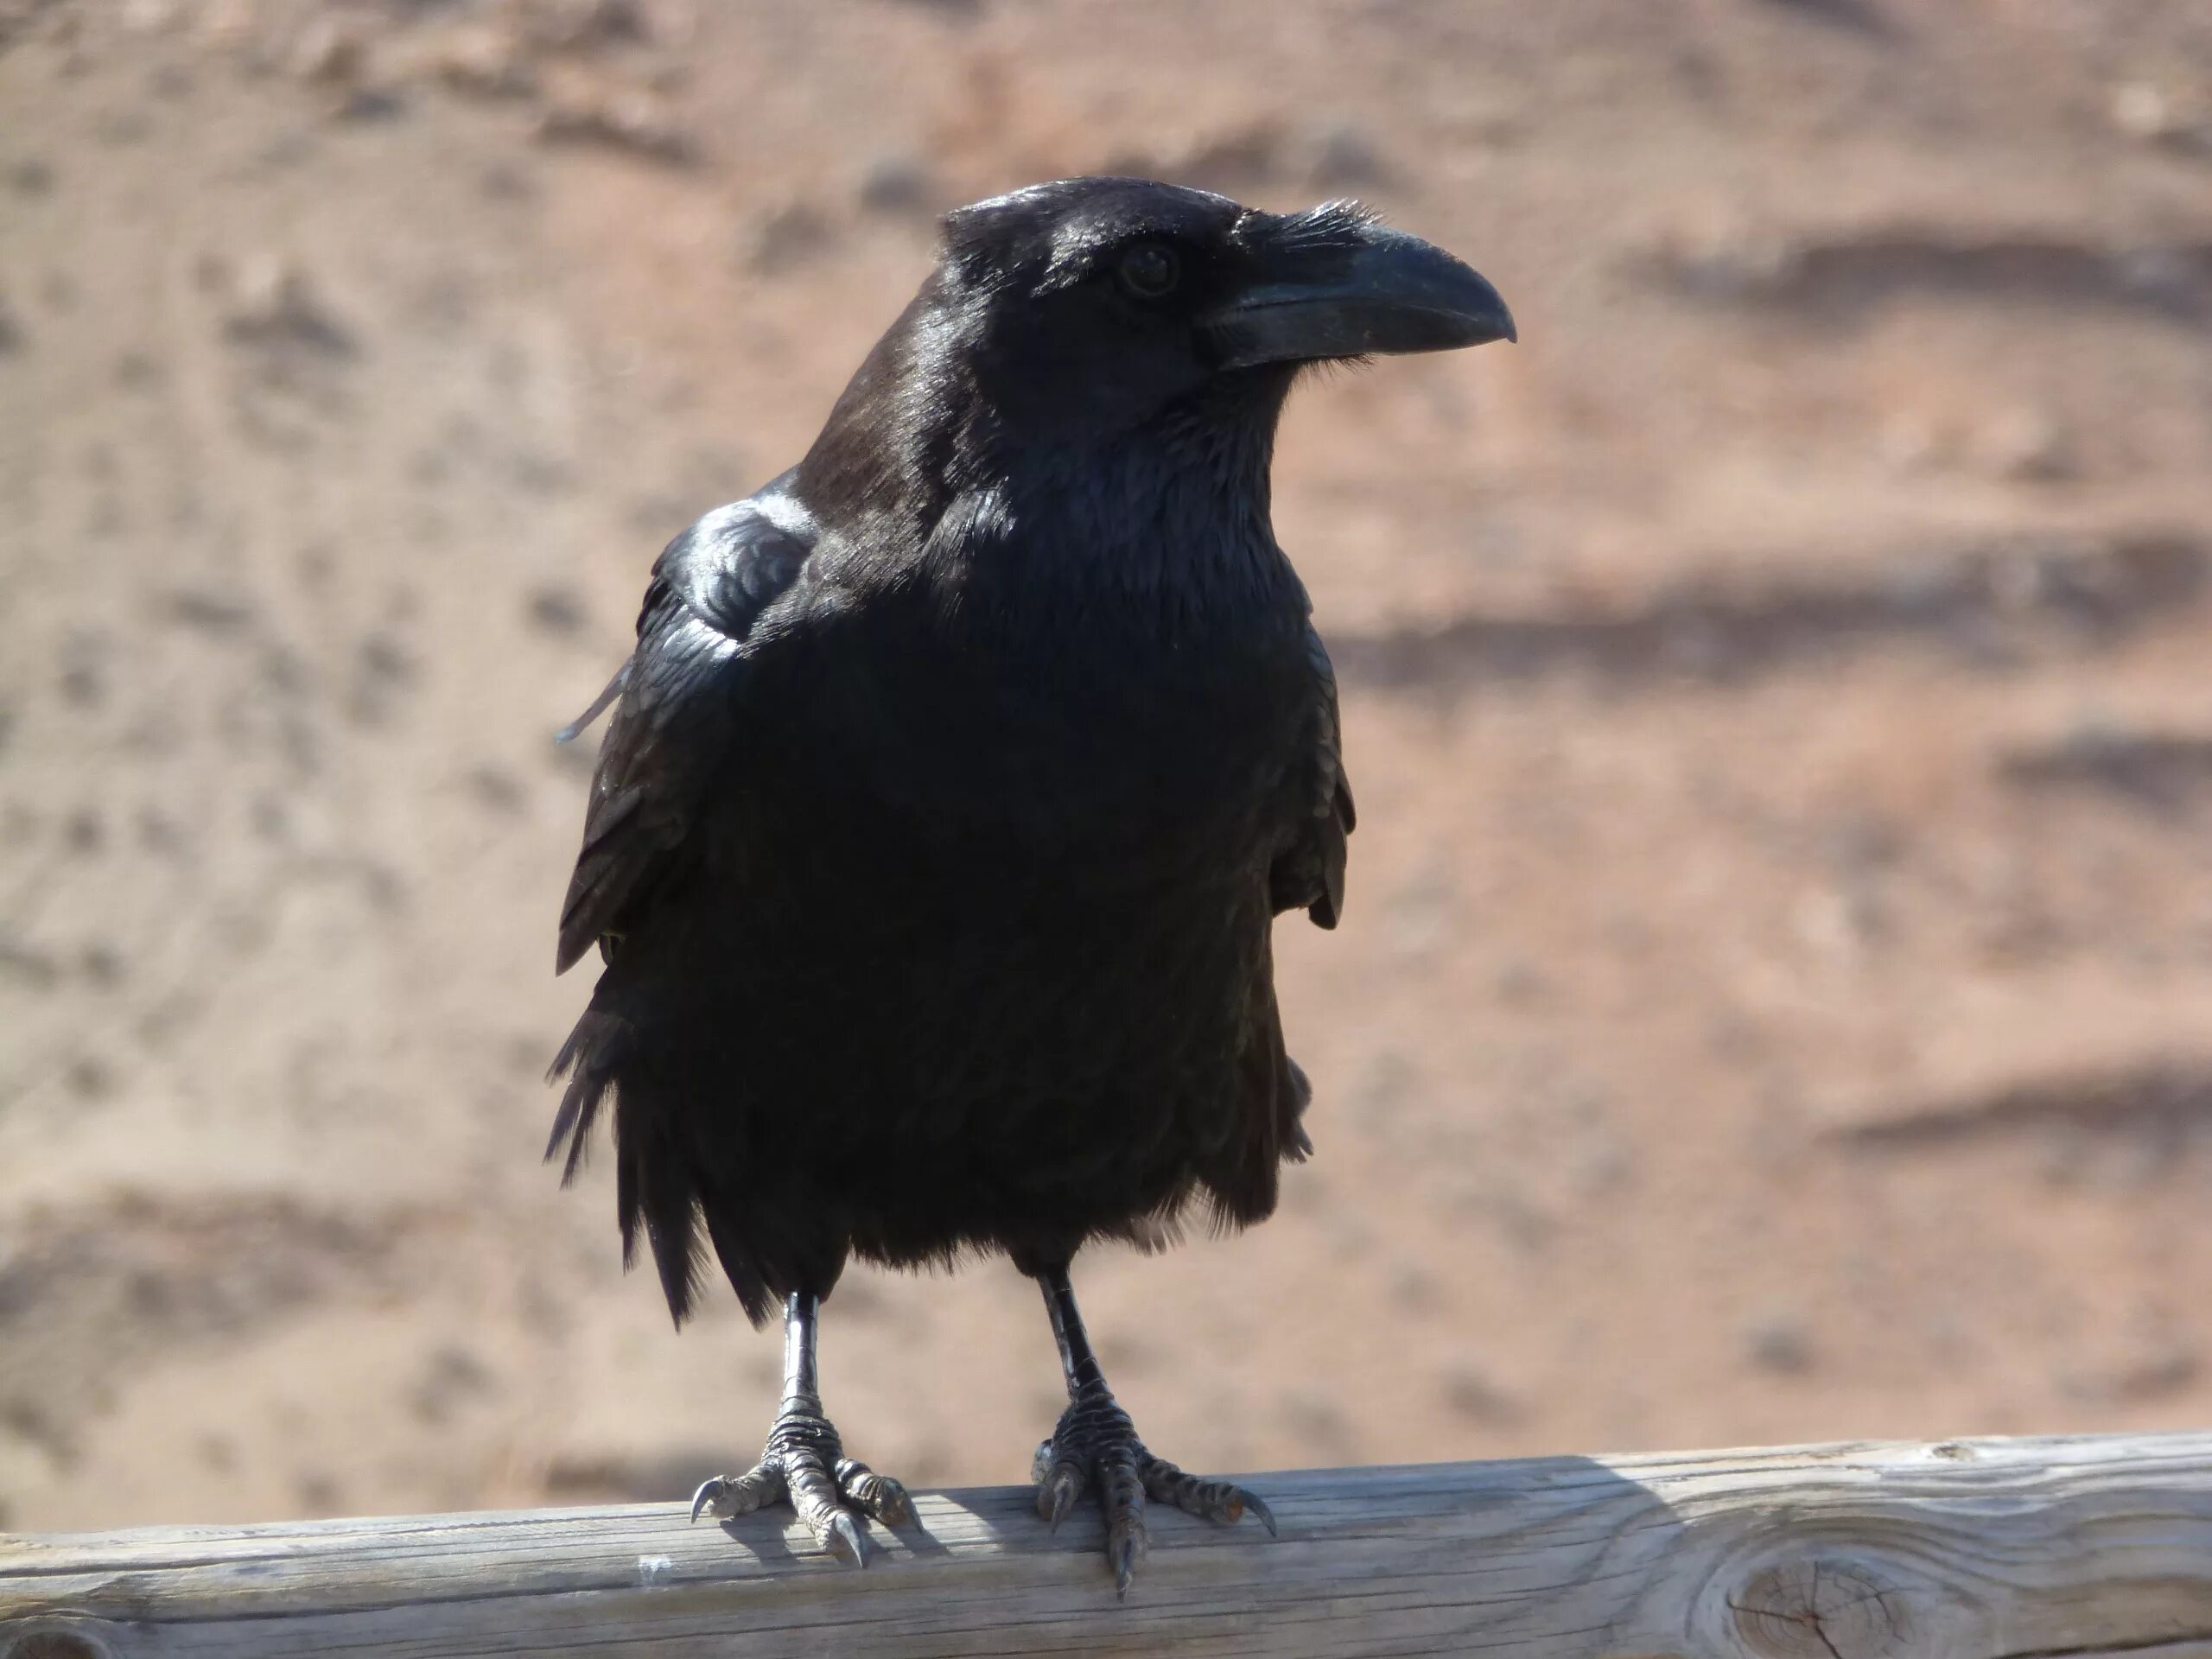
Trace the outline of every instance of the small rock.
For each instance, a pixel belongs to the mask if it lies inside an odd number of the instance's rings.
[[[753,218],[740,232],[739,257],[745,268],[760,274],[775,274],[804,264],[832,241],[831,227],[816,209],[804,202],[793,201],[772,207]]]
[[[410,1394],[410,1405],[419,1420],[438,1423],[450,1418],[456,1405],[486,1392],[493,1381],[490,1372],[475,1355],[461,1345],[448,1344],[429,1356]]]
[[[115,383],[119,389],[136,391],[150,390],[162,384],[167,376],[160,361],[149,353],[140,350],[126,350],[117,356],[112,372]]]
[[[26,196],[42,196],[50,193],[54,186],[55,176],[52,165],[41,158],[29,157],[18,161],[9,170],[9,181],[17,193]]]
[[[2078,470],[2070,435],[2056,419],[2041,410],[2024,409],[2010,411],[1991,423],[1980,434],[1976,445],[1977,456],[1988,472],[2000,478],[2020,482],[2054,482],[2073,476]]]
[[[1404,1263],[1391,1272],[1388,1286],[1389,1293],[1395,1305],[1411,1313],[1433,1312],[1440,1303],[1440,1287],[1434,1274],[1423,1266]]]
[[[1898,473],[1927,473],[1942,460],[1942,439],[1933,422],[1917,412],[1903,412],[1891,416],[1882,423],[1877,440],[1879,456],[1884,464]]]
[[[334,1516],[343,1511],[342,1489],[334,1477],[320,1471],[307,1471],[296,1475],[293,1485],[293,1496],[296,1507],[315,1516]]]
[[[522,43],[510,29],[480,24],[459,26],[428,42],[423,49],[422,66],[428,73],[457,89],[486,96],[505,97],[526,95],[532,90],[535,78]]]
[[[1783,238],[1764,228],[1728,218],[1687,223],[1671,229],[1655,255],[1656,265],[1685,296],[1710,302],[1743,302],[1782,288],[1796,261],[1796,252]]]
[[[1809,950],[1831,960],[1846,961],[1858,957],[1879,934],[1883,925],[1880,911],[1872,894],[1862,887],[1822,887],[1804,892],[1791,911],[1791,923],[1799,939]]]
[[[367,62],[367,40],[353,20],[322,13],[313,17],[297,36],[287,61],[287,68],[295,78],[327,86],[348,83],[357,79]]]
[[[649,21],[637,0],[525,0],[521,9],[522,26],[534,43],[557,50],[571,51],[620,41],[641,41],[650,38]]]
[[[98,118],[93,127],[94,136],[104,144],[118,147],[131,145],[143,142],[151,133],[151,124],[143,106],[136,104],[129,107],[107,112]]]
[[[300,345],[340,355],[351,350],[350,336],[330,315],[302,270],[288,258],[265,255],[249,263],[234,281],[224,328],[228,337],[238,341]]]
[[[482,805],[497,812],[512,816],[520,812],[528,801],[525,787],[513,774],[487,761],[470,768],[464,779],[469,791]]]
[[[238,1451],[236,1443],[226,1436],[218,1433],[208,1433],[200,1437],[195,1448],[198,1459],[202,1466],[218,1472],[227,1472],[238,1467]]]
[[[1166,175],[1203,188],[1230,189],[1273,181],[1279,173],[1283,145],[1281,134],[1271,123],[1262,121],[1200,139],[1169,164]]]
[[[416,675],[413,658],[401,643],[387,634],[373,633],[362,638],[356,651],[359,671],[365,679],[384,685],[403,687],[411,683]]]
[[[1376,185],[1387,178],[1389,170],[1374,143],[1363,130],[1349,124],[1333,124],[1322,127],[1311,136],[1312,157],[1307,168],[1307,181],[1313,188],[1323,190],[1356,189]]]
[[[890,155],[877,158],[868,166],[861,179],[858,194],[860,205],[868,211],[887,214],[927,212],[936,194],[928,169],[918,158],[906,155]]]
[[[59,968],[51,954],[5,931],[0,931],[0,976],[13,977],[37,990],[52,989],[59,980]]]
[[[2113,256],[2113,270],[2123,291],[2132,299],[2183,320],[2195,320],[2201,308],[2200,293],[2202,282],[2202,260],[2197,252],[2185,246],[2152,245],[2128,248]]]
[[[252,0],[208,0],[198,17],[200,37],[217,48],[236,51],[253,45],[258,33]]]
[[[2167,144],[2189,142],[2198,137],[2202,128],[2196,114],[2184,102],[2154,83],[2139,80],[2121,83],[2112,88],[2107,108],[2113,127],[2126,137],[2145,143]]]
[[[486,167],[480,180],[480,188],[487,198],[504,202],[522,202],[535,200],[538,194],[537,181],[527,170],[505,162],[494,162]]]
[[[585,87],[572,84],[548,100],[534,131],[542,142],[593,143],[671,164],[689,162],[696,153],[693,142],[663,101],[652,93],[635,88]]]
[[[347,86],[329,106],[328,112],[334,119],[346,121],[383,120],[394,117],[404,111],[404,104],[398,92],[388,88],[361,86]]]
[[[1815,837],[1822,856],[1848,877],[1862,879],[1897,864],[1908,850],[1908,841],[1897,824],[1882,814],[1871,809],[1849,808],[1827,817],[1816,826]]]
[[[560,636],[573,636],[581,631],[588,620],[584,606],[574,593],[563,588],[546,587],[535,589],[529,597],[526,615],[532,626],[542,632]]]
[[[139,845],[147,852],[166,855],[175,855],[186,850],[187,838],[184,830],[176,820],[157,807],[148,805],[141,808],[137,817],[137,829]]]
[[[1550,981],[1537,966],[1523,958],[1515,957],[1497,964],[1492,976],[1492,989],[1499,1001],[1519,1007],[1543,1002],[1551,989]]]
[[[1282,1421],[1293,1435],[1332,1461],[1352,1461],[1357,1446],[1355,1427],[1337,1402],[1314,1389],[1302,1389],[1284,1393],[1278,1409]]]
[[[1440,1375],[1440,1390],[1446,1408],[1455,1414],[1478,1422],[1496,1425],[1511,1423],[1522,1415],[1521,1407],[1513,1396],[1471,1366],[1463,1365],[1448,1368]]]
[[[1743,1344],[1747,1359],[1761,1369],[1779,1373],[1799,1374],[1810,1370],[1814,1358],[1809,1337],[1799,1322],[1786,1316],[1769,1318],[1753,1322],[1743,1332]]]
[[[364,636],[356,647],[354,671],[346,704],[346,713],[355,723],[364,726],[379,726],[389,720],[402,693],[414,683],[418,675],[416,661],[401,643],[388,634],[378,632]]]
[[[1612,1196],[1634,1186],[1639,1173],[1639,1160],[1634,1148],[1614,1135],[1605,1134],[1595,1137],[1572,1154],[1567,1176],[1580,1194],[1593,1199]]]
[[[112,1075],[104,1063],[91,1056],[81,1056],[70,1062],[66,1071],[65,1080],[71,1091],[80,1098],[97,1099],[111,1092],[113,1085]]]
[[[60,656],[60,690],[64,702],[82,709],[95,709],[105,702],[109,686],[107,666],[109,654],[103,642],[86,635],[73,636],[65,645]]]
[[[235,594],[207,588],[179,588],[169,593],[162,601],[162,609],[168,619],[202,632],[222,635],[238,633],[249,626],[254,615],[251,603]]]

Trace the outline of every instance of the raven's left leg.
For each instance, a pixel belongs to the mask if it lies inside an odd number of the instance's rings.
[[[794,1294],[786,1298],[784,1397],[760,1462],[744,1475],[715,1477],[701,1484],[692,1499],[691,1519],[708,1510],[721,1517],[734,1517],[779,1502],[789,1502],[823,1548],[855,1567],[866,1566],[866,1545],[854,1510],[891,1526],[912,1520],[912,1505],[901,1484],[843,1454],[839,1434],[822,1410],[815,1354],[820,1300],[812,1294]]]
[[[1056,1264],[1023,1265],[1042,1288],[1062,1363],[1070,1402],[1051,1438],[1039,1444],[1032,1466],[1039,1513],[1056,1529],[1084,1491],[1094,1488],[1107,1522],[1106,1554],[1116,1576],[1117,1596],[1124,1595],[1148,1548],[1143,1516],[1147,1498],[1223,1523],[1235,1522],[1249,1510],[1274,1535],[1276,1523],[1263,1501],[1232,1484],[1195,1478],[1147,1451],[1106,1384],[1075,1301],[1065,1261]]]

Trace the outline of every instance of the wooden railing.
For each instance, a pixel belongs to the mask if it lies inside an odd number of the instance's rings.
[[[1415,1654],[1535,1659],[2212,1659],[2212,1433],[1844,1445],[1611,1459],[1579,1458],[1287,1473],[1251,1478],[1279,1518],[1282,1536],[1157,1515],[1150,1560],[1126,1602],[1117,1602],[1087,1510],[1050,1535],[1021,1489],[981,1489],[919,1495],[917,1523],[894,1537],[875,1528],[870,1569],[855,1573],[810,1551],[797,1528],[770,1516],[691,1527],[678,1503],[0,1538],[0,1659],[134,1659],[134,1656],[429,1655],[962,1656],[1047,1654],[1351,1656]]]

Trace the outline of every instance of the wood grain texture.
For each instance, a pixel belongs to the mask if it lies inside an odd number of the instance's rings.
[[[1124,1605],[1115,1602],[1094,1517],[1082,1514],[1050,1536],[1021,1489],[975,1489],[919,1496],[919,1519],[857,1573],[807,1551],[801,1530],[766,1516],[692,1528],[677,1503],[0,1539],[0,1659],[333,1654],[607,1656],[867,1653],[879,1659],[1044,1654],[1349,1656],[1480,1654],[1503,1659],[1983,1659],[2212,1658],[2212,1433],[1844,1445],[1600,1459],[1582,1457],[1277,1474],[1249,1482],[1275,1508],[1283,1537],[1157,1516],[1150,1563]]]

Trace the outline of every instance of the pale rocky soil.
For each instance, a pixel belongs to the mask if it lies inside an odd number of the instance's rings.
[[[548,741],[620,661],[646,563],[671,531],[785,466],[926,263],[933,210],[1037,176],[1152,170],[1282,207],[1354,191],[1475,260],[1512,300],[1524,343],[1331,378],[1303,393],[1282,442],[1277,514],[1338,656],[1362,819],[1344,929],[1281,933],[1293,1046],[1316,1079],[1318,1156],[1261,1231],[1078,1269],[1111,1374],[1154,1444],[1202,1469],[1898,1434],[2164,1427],[2212,1419],[2212,12],[2187,0],[1754,0],[1215,4],[8,3],[0,55],[0,1522],[35,1529],[676,1495],[758,1444],[778,1355],[723,1303],[677,1338],[650,1282],[620,1271],[605,1162],[566,1195],[537,1158],[552,1106],[538,1075],[588,986],[549,971],[588,760]],[[854,1449],[918,1483],[1017,1480],[1058,1401],[1049,1340],[1029,1289],[1001,1262],[929,1281],[855,1274],[831,1304],[825,1382]]]

